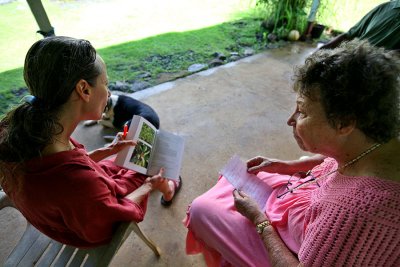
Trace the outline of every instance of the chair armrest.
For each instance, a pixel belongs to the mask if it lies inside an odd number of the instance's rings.
[[[1,188],[0,190],[0,210],[6,207],[12,207],[16,208],[15,207],[12,201],[11,200],[5,193]]]

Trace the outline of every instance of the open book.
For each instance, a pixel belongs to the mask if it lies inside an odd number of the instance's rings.
[[[255,175],[247,172],[247,165],[242,161],[238,155],[234,155],[223,168],[220,172],[235,188],[244,192],[255,200],[258,204],[261,210],[265,212],[265,205],[269,196],[272,192],[272,188],[261,180]]]
[[[184,141],[182,137],[178,135],[162,130],[157,130],[152,124],[142,117],[134,115],[132,119],[130,127],[125,140],[131,139],[137,142],[136,146],[131,146],[124,149],[118,153],[114,162],[119,166],[134,170],[143,174],[151,176],[158,174],[161,167],[164,167],[164,177],[178,181],[180,173],[184,147]]]

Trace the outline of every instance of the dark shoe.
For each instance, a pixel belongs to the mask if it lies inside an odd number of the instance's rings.
[[[174,181],[175,187],[174,195],[173,196],[171,200],[167,201],[162,197],[164,196],[161,196],[161,203],[162,205],[167,207],[171,205],[176,195],[179,191],[182,185],[182,180],[180,175],[179,177],[179,182]]]

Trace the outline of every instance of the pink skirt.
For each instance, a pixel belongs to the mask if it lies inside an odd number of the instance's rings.
[[[194,200],[188,208],[186,218],[182,221],[188,229],[186,241],[186,254],[193,254],[202,253],[208,266],[270,266],[268,255],[262,240],[258,234],[254,225],[246,218],[235,210],[232,193],[234,188],[222,175],[215,186],[205,193]],[[309,205],[311,192],[319,186],[314,184],[307,186],[287,195],[282,199],[277,198],[277,195],[286,184],[289,178],[287,175],[273,174],[262,172],[256,176],[274,188],[266,204],[266,214],[284,242],[293,253],[297,254],[303,239],[306,226],[304,222],[304,214]]]

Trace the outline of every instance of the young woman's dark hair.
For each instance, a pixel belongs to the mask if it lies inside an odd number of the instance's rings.
[[[54,141],[53,136],[62,132],[63,128],[58,122],[58,113],[69,98],[79,80],[84,78],[89,84],[94,85],[96,78],[102,72],[96,63],[96,51],[89,41],[58,36],[46,38],[38,41],[32,46],[26,55],[24,69],[24,78],[29,91],[32,96],[18,106],[7,113],[0,123],[0,167],[1,171],[0,182],[2,182],[5,172],[10,170],[10,166],[23,167],[22,162],[40,156],[43,148]]]
[[[344,44],[334,50],[319,50],[307,59],[306,64],[297,70],[295,79],[295,91],[312,98],[319,95],[327,117],[332,126],[348,125],[351,121],[355,121],[357,126],[365,135],[379,143],[384,143],[393,138],[398,136],[400,128],[399,95],[400,85],[399,81],[400,67],[400,62],[396,53],[387,51],[383,53],[384,49],[375,47],[364,41],[355,40]],[[348,49],[352,47],[356,49]]]

